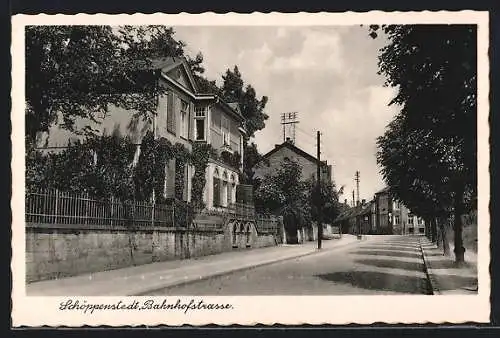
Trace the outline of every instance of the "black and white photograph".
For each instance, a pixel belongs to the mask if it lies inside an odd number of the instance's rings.
[[[350,16],[339,13],[329,21],[328,14],[295,22],[292,15],[255,14],[237,19],[237,14],[183,15],[142,15],[133,20],[94,16],[48,18],[20,17],[12,36],[20,54],[13,54],[13,87],[17,122],[13,123],[15,172],[17,211],[13,219],[13,240],[20,243],[13,260],[15,290],[20,302],[51,300],[52,323],[72,315],[71,323],[105,322],[110,316],[140,320],[153,310],[161,322],[190,323],[190,314],[205,323],[283,322],[287,310],[278,316],[276,295],[295,308],[324,301],[339,312],[348,307],[340,317],[325,314],[323,323],[384,321],[382,315],[363,309],[359,319],[349,317],[364,302],[381,303],[408,322],[443,320],[456,314],[462,322],[489,318],[489,203],[487,23],[480,25],[481,13],[455,13],[457,22],[442,19],[417,21],[410,16]],[[450,310],[454,301],[472,301],[470,313],[420,314],[417,307],[429,302]],[[238,300],[276,302],[275,306],[241,305]],[[31,306],[25,303],[17,309],[20,324]],[[48,320],[49,314],[30,314],[28,321]],[[247,311],[256,313],[240,322],[236,318]],[[187,309],[169,317],[163,310]]]

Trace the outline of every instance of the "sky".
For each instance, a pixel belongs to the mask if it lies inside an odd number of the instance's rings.
[[[205,76],[220,83],[226,70],[237,65],[245,82],[253,86],[259,97],[266,94],[269,98],[265,111],[269,116],[264,129],[256,133],[255,141],[261,154],[267,152],[283,141],[283,131],[281,123],[281,113],[298,112],[295,136],[296,145],[316,157],[316,131],[321,131],[321,159],[333,164],[334,179],[338,188],[344,185],[344,194],[341,199],[352,200],[352,191],[355,187],[354,176],[356,171],[360,170],[360,199],[371,200],[375,192],[383,188],[384,184],[376,160],[376,138],[384,133],[384,128],[397,112],[397,108],[387,106],[394,95],[394,89],[383,86],[384,78],[377,74],[378,50],[387,43],[383,37],[373,39],[368,36],[367,27],[354,26],[319,26],[315,27],[271,26],[232,26],[175,26],[176,37],[187,44],[186,50],[191,56],[201,51],[204,57]]]

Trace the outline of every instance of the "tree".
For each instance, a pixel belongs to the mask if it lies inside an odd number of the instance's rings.
[[[89,134],[95,132],[88,125],[77,131],[74,125],[77,119],[93,121],[97,123],[107,114],[109,104],[135,111],[146,119],[156,108],[156,97],[164,89],[151,80],[150,73],[151,58],[158,56],[179,56],[183,54],[184,43],[173,39],[174,30],[163,26],[124,26],[116,28],[109,26],[27,26],[26,31],[26,133],[31,142],[35,142],[38,132],[47,132],[52,124],[59,123],[61,127],[71,131]]]
[[[321,211],[321,222],[332,224],[339,214],[339,208],[338,193],[333,182],[329,180],[320,180],[320,192],[318,195],[318,190],[317,181],[313,180],[306,181],[308,189],[308,193],[311,209],[311,216],[313,221],[318,222],[319,220],[319,211]]]
[[[255,185],[256,182],[253,181],[253,168],[258,161],[262,158],[257,149],[255,144],[248,144],[250,138],[254,137],[255,133],[265,127],[265,122],[269,117],[264,111],[266,105],[268,100],[268,96],[264,96],[260,99],[257,99],[257,95],[255,89],[249,84],[245,85],[242,75],[236,65],[232,72],[229,68],[223,76],[223,84],[219,93],[226,102],[235,102],[239,103],[243,117],[245,118],[245,129],[247,133],[244,138],[244,183]]]
[[[253,185],[255,188],[257,183],[254,177],[255,173],[254,169],[257,164],[262,162],[266,163],[267,159],[262,155],[258,152],[257,145],[253,142],[249,144],[248,143],[244,153],[243,182]]]
[[[401,117],[397,116],[389,125],[384,135],[377,139],[378,148],[377,159],[382,168],[381,172],[390,189],[391,195],[400,201],[414,213],[421,217],[434,226],[436,219],[439,221],[441,240],[437,242],[442,244],[446,254],[448,251],[448,245],[444,220],[449,216],[449,210],[451,203],[447,194],[442,188],[441,177],[435,174],[439,170],[435,166],[433,170],[429,170],[429,165],[437,164],[439,158],[436,153],[436,145],[432,143],[432,139],[427,138],[418,131],[403,129],[401,121]],[[446,174],[441,169],[441,175]],[[438,240],[434,235],[433,239]]]
[[[379,73],[386,77],[386,85],[397,89],[397,93],[390,103],[399,105],[401,109],[398,117],[402,130],[425,138],[426,151],[419,148],[417,142],[407,143],[416,147],[418,151],[407,153],[406,158],[415,157],[407,163],[418,164],[426,172],[417,174],[415,170],[403,173],[397,170],[390,175],[405,176],[418,180],[408,185],[418,190],[420,183],[419,178],[424,178],[431,195],[440,200],[444,197],[452,201],[451,205],[454,221],[455,258],[458,263],[464,262],[461,215],[467,210],[474,207],[471,202],[476,194],[477,179],[476,124],[477,107],[476,102],[476,38],[476,27],[465,25],[410,25],[400,26],[390,25],[388,26],[370,26],[370,35],[376,39],[379,29],[385,33],[389,41],[387,45],[381,49],[379,56]],[[403,202],[412,204],[406,195],[401,197]]]
[[[261,211],[283,216],[285,227],[292,238],[296,238],[297,230],[310,223],[311,217],[310,202],[306,183],[301,180],[301,175],[302,168],[298,162],[291,160],[284,160],[275,172],[264,177],[259,187],[255,192],[255,200],[256,208]]]
[[[221,90],[223,99],[228,102],[235,102],[239,103],[243,117],[246,119],[245,124],[245,128],[248,134],[247,137],[250,138],[254,136],[255,132],[265,128],[265,122],[269,117],[264,111],[266,105],[268,100],[268,96],[264,96],[260,99],[257,99],[256,90],[249,84],[245,85],[240,72],[236,65],[233,70],[227,69],[225,74],[223,77],[223,84]]]

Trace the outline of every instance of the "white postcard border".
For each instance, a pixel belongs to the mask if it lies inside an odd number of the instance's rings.
[[[283,14],[274,12],[267,14],[258,13],[246,14],[229,13],[225,14],[206,13],[200,14],[128,14],[112,15],[107,14],[47,15],[17,15],[12,18],[12,137],[12,172],[13,184],[11,205],[12,209],[12,326],[62,326],[101,325],[124,326],[147,325],[196,325],[217,324],[222,325],[239,324],[243,325],[266,324],[369,324],[378,322],[391,323],[439,323],[488,322],[490,313],[490,285],[489,264],[490,260],[489,213],[490,180],[489,175],[489,63],[488,54],[489,38],[488,13],[473,11],[449,12],[445,11],[403,12],[372,11],[364,13],[303,13]],[[159,297],[27,297],[25,293],[24,158],[24,29],[25,25],[74,25],[103,24],[108,25],[131,24],[162,24],[170,26],[188,25],[192,26],[217,25],[280,26],[363,25],[388,23],[395,24],[465,23],[478,24],[478,189],[480,196],[478,204],[478,271],[479,291],[477,295],[461,295],[421,296],[413,295],[391,296],[288,296],[212,297],[165,297],[170,302],[180,301],[189,303],[191,299],[208,303],[230,303],[234,308],[229,310],[190,311],[186,314],[181,311],[96,311],[92,314],[79,311],[59,311],[59,304],[69,299],[90,303],[107,303],[141,301],[154,298],[159,303],[165,298]]]

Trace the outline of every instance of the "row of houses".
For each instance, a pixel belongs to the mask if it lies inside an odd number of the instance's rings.
[[[343,233],[360,234],[388,234],[411,235],[421,235],[425,234],[425,223],[423,219],[413,214],[408,208],[390,196],[388,187],[387,187],[375,193],[374,198],[368,202],[364,199],[353,207],[349,207],[346,199],[344,202],[344,209],[334,223],[334,225],[341,227]]]
[[[118,131],[121,135],[129,137],[133,143],[137,145],[134,161],[138,160],[140,153],[140,145],[147,132],[152,132],[157,140],[163,138],[172,143],[180,143],[190,151],[195,143],[206,143],[216,150],[216,156],[211,156],[205,174],[206,182],[203,194],[203,200],[207,209],[214,210],[223,210],[241,202],[253,204],[252,187],[240,183],[240,174],[243,168],[244,150],[243,141],[246,136],[245,121],[238,103],[225,101],[217,95],[202,92],[185,58],[177,57],[166,57],[152,60],[151,68],[141,70],[154,74],[153,81],[166,89],[166,93],[158,98],[156,110],[150,119],[136,119],[136,111],[128,110],[109,105],[107,114],[97,123],[87,120],[76,120],[77,129],[88,125],[99,133],[106,134],[108,130]],[[316,179],[318,160],[312,155],[297,147],[291,139],[287,138],[282,144],[275,145],[274,149],[263,155],[264,160],[254,166],[255,178],[263,178],[281,165],[282,161],[288,159],[296,161],[302,166],[302,179]],[[38,134],[36,147],[44,152],[59,151],[66,148],[67,144],[83,138],[55,124],[47,132]],[[165,166],[164,198],[174,198],[176,189],[176,160],[171,158]],[[184,192],[182,199],[188,202],[192,200],[191,192],[194,169],[191,165],[186,165],[183,177]],[[332,166],[325,161],[320,161],[321,179],[332,181]],[[240,161],[238,165],[221,160],[228,154],[239,155]],[[311,233],[302,235],[312,239],[318,236]]]
[[[155,138],[163,138],[173,143],[181,143],[190,151],[194,143],[200,142],[210,144],[216,151],[218,156],[210,158],[205,174],[206,182],[202,198],[208,209],[224,209],[236,203],[239,195],[248,195],[248,187],[240,184],[239,179],[243,164],[244,153],[243,140],[246,135],[245,120],[237,102],[226,102],[219,96],[200,91],[193,74],[184,58],[174,57],[154,59],[151,68],[143,71],[152,71],[158,85],[165,87],[166,93],[158,98],[157,108],[150,120],[136,120],[136,111],[127,111],[121,108],[110,106],[109,111],[100,123],[96,123],[90,126],[102,132],[118,129],[122,135],[128,135],[137,146],[135,159],[139,158],[141,141],[148,131],[154,132]],[[343,233],[379,233],[420,234],[424,232],[425,224],[421,219],[416,217],[405,207],[389,197],[387,188],[376,193],[373,200],[367,203],[363,201],[354,207],[344,209],[333,226],[340,226]],[[261,178],[275,170],[283,160],[292,159],[299,162],[302,167],[302,179],[314,178],[317,172],[318,160],[295,145],[292,140],[287,139],[263,156],[265,160],[255,166],[255,178]],[[79,136],[59,127],[56,123],[49,131],[38,136],[38,148],[47,151],[57,151]],[[171,159],[165,167],[164,198],[172,198],[175,193],[175,159]],[[191,188],[194,168],[188,164],[185,168],[183,200],[190,202],[191,198]],[[320,164],[322,180],[333,180],[332,166],[323,160]],[[240,155],[240,163],[236,166],[220,160],[227,154]],[[81,127],[90,122],[81,120]]]

